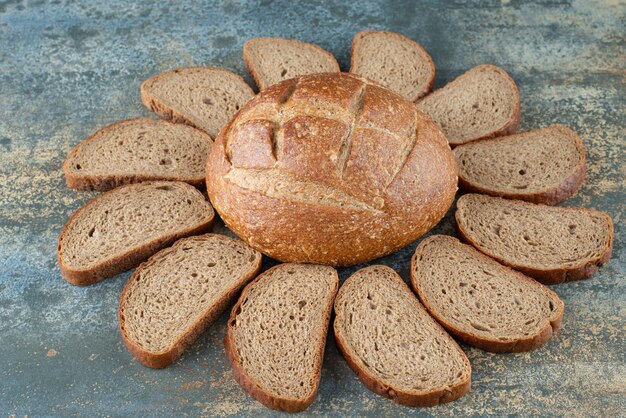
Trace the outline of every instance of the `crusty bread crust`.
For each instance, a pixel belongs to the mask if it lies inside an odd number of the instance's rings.
[[[365,369],[361,368],[357,361],[351,356],[346,348],[345,343],[335,332],[335,340],[338,347],[351,369],[356,373],[360,381],[371,391],[386,398],[390,399],[399,404],[407,406],[430,407],[454,401],[460,398],[470,391],[471,387],[471,376],[466,380],[455,386],[450,388],[441,388],[431,392],[422,394],[413,394],[393,389],[378,380]]]
[[[579,165],[575,171],[560,184],[552,188],[532,193],[504,193],[494,190],[484,188],[464,177],[461,171],[459,173],[459,188],[464,193],[477,193],[517,200],[521,200],[548,205],[555,205],[565,200],[577,192],[585,180],[586,166],[586,151],[578,135],[575,135],[576,141],[583,158],[582,164]],[[480,141],[486,141],[494,139],[492,138],[476,141],[472,141],[466,144],[459,145],[458,147],[469,146]],[[563,125],[556,125],[563,129],[571,130]]]
[[[277,397],[264,390],[253,378],[248,375],[243,367],[232,336],[232,325],[236,319],[237,313],[242,303],[246,298],[250,289],[267,274],[282,265],[278,265],[269,269],[257,277],[245,287],[238,300],[233,307],[229,318],[224,341],[226,355],[230,361],[234,378],[241,387],[253,398],[262,404],[271,409],[287,412],[300,412],[306,410],[314,400],[317,394],[322,368],[326,340],[328,332],[324,332],[322,339],[319,344],[315,349],[317,350],[319,362],[316,366],[315,377],[316,382],[312,391],[305,399],[295,399],[283,397]],[[327,330],[330,320],[334,301],[334,297],[331,298],[323,316]],[[336,296],[338,286],[338,276],[334,292]]]
[[[552,269],[537,269],[526,266],[519,265],[500,258],[471,238],[471,234],[465,230],[459,221],[458,209],[455,213],[457,231],[461,240],[472,245],[480,251],[501,263],[535,279],[545,285],[553,285],[571,281],[586,279],[591,277],[603,266],[611,259],[612,252],[614,229],[613,223],[611,217],[605,213],[594,209],[580,208],[570,208],[583,212],[591,211],[606,219],[610,227],[610,233],[606,248],[599,257],[591,258],[582,262],[576,266]]]
[[[467,375],[467,379],[459,382],[455,386],[438,388],[429,392],[417,393],[410,393],[394,388],[390,387],[379,380],[360,365],[360,361],[351,355],[347,347],[347,342],[342,338],[341,333],[337,331],[337,322],[335,321],[333,325],[335,340],[338,347],[343,356],[350,367],[357,375],[360,381],[370,390],[375,393],[392,400],[397,403],[408,406],[430,407],[445,403],[451,402],[460,398],[470,391],[471,387],[471,366],[465,354],[454,340],[450,339],[455,348],[461,353],[466,362],[467,367],[470,371]],[[403,285],[411,296],[415,297],[410,289],[402,279],[394,275],[393,278]],[[443,327],[434,321],[434,326],[439,328],[442,332],[446,333]],[[338,299],[342,289],[340,289],[336,299]],[[385,266],[380,267],[390,268]]]
[[[516,200],[523,200],[534,203],[538,203],[548,205],[556,205],[572,196],[580,187],[584,183],[586,168],[586,163],[582,163],[573,174],[556,187],[543,191],[530,194],[514,193],[501,193],[481,187],[477,184],[472,183],[459,175],[459,188],[464,193],[472,193],[485,194],[493,196]]]
[[[504,125],[497,129],[479,137],[463,142],[463,144],[482,139],[486,139],[504,135],[512,134],[518,131],[521,118],[520,96],[519,91],[515,82],[508,74],[506,71],[496,66],[489,64],[482,64],[467,71],[470,71],[480,69],[488,69],[496,71],[507,78],[514,90],[515,108],[514,114],[512,116]],[[445,89],[454,83],[459,82],[459,78],[466,74],[464,73],[446,85],[436,90],[426,97],[430,98],[443,92],[445,95]],[[450,146],[453,148],[462,143],[449,142]],[[419,104],[419,100],[415,102]]]
[[[85,208],[98,202],[101,197],[109,193],[113,193],[119,190],[119,188],[101,194],[84,205],[73,213],[63,228],[59,237],[57,249],[57,255],[59,262],[59,266],[61,273],[68,282],[74,285],[83,286],[89,285],[128,270],[136,266],[160,250],[170,245],[175,241],[181,238],[207,232],[212,228],[214,216],[213,210],[208,221],[195,227],[180,232],[162,236],[146,244],[140,248],[134,250],[130,250],[125,253],[111,259],[105,261],[92,268],[86,269],[76,269],[72,268],[66,264],[61,255],[61,248],[60,244],[67,232],[66,228],[80,213]],[[133,185],[126,185],[120,187],[130,187]],[[193,187],[188,184],[187,187]]]
[[[411,259],[411,285],[422,303],[428,311],[446,330],[465,343],[483,350],[496,353],[519,352],[531,351],[545,344],[552,336],[552,335],[560,330],[564,311],[564,305],[562,301],[550,319],[548,324],[536,334],[513,341],[508,341],[504,342],[494,338],[494,339],[485,338],[472,333],[469,333],[449,322],[435,309],[429,304],[423,293],[419,283],[419,277],[416,276],[416,265],[423,248],[426,245],[431,241],[437,239],[441,239],[441,236],[432,236],[427,238],[420,243]],[[542,285],[537,283],[531,278],[515,270],[504,266],[521,280],[534,282],[540,286]],[[471,246],[467,249],[474,252],[476,256],[493,261],[493,260]],[[545,292],[552,295],[556,300],[561,301],[556,293],[544,286]],[[446,237],[446,239],[457,241],[454,237]]]
[[[115,175],[107,176],[105,175],[75,176],[71,173],[65,172],[67,187],[77,190],[92,191],[109,191],[118,187],[126,185],[140,183],[150,181],[176,181],[185,182],[201,190],[206,189],[205,178],[199,179],[169,178],[166,179],[159,176],[139,174],[129,175]]]
[[[142,103],[149,109],[164,119],[176,123],[183,123],[194,127],[205,132],[204,128],[195,124],[187,117],[171,108],[154,97],[150,96],[146,88],[146,84],[163,76],[170,73],[176,73],[180,71],[180,69],[172,69],[156,75],[142,82],[140,89]],[[239,79],[243,85],[249,90],[251,97],[254,96],[254,92],[241,76],[225,69],[217,67],[188,67],[185,69],[196,69],[220,71],[228,74]]]
[[[456,161],[442,132],[431,119],[418,110],[414,115],[416,124],[415,141],[395,177],[379,196],[384,205],[380,209],[324,204],[311,201],[299,201],[269,196],[261,191],[242,187],[225,177],[236,168],[229,159],[226,143],[242,115],[268,103],[280,102],[286,91],[293,91],[304,79],[318,86],[344,78],[366,83],[362,78],[346,73],[324,73],[285,81],[272,86],[246,104],[217,137],[207,161],[207,191],[214,207],[220,214],[226,225],[251,246],[271,257],[284,262],[319,263],[335,266],[352,265],[391,253],[412,242],[433,227],[445,214],[451,205],[456,191],[457,175]],[[372,94],[372,107],[393,101],[414,109],[412,103],[386,89],[387,101]],[[395,157],[395,147],[380,148],[379,155],[372,156],[368,149],[357,156],[363,161]],[[316,180],[333,175],[309,164],[305,176],[316,176]],[[355,164],[355,172],[367,179],[370,167],[362,168]],[[387,129],[398,129],[398,116],[389,124]],[[324,93],[333,96],[346,93],[330,89]],[[369,88],[384,89],[377,84],[368,84]],[[311,90],[308,86],[303,95],[309,95]],[[258,118],[273,116],[254,114]],[[277,226],[286,223],[290,226],[283,228]],[[306,157],[320,160],[325,157]],[[304,169],[306,164],[298,163]]]
[[[427,58],[431,71],[430,70],[431,75],[428,81],[426,89],[419,93],[417,97],[413,98],[412,101],[416,102],[433,91],[436,70],[434,62],[426,50],[417,42],[399,33],[394,32],[370,30],[365,30],[357,33],[353,38],[350,57],[350,71],[351,73],[355,65],[355,62],[358,57],[358,43],[366,36],[373,33],[382,33],[389,36],[394,37],[412,45],[416,49],[422,52],[423,56]]]
[[[143,270],[154,259],[160,257],[162,252],[170,248],[166,248],[155,254],[137,268],[123,289],[118,310],[118,321],[123,342],[134,357],[143,365],[153,368],[164,368],[170,365],[196,341],[219,317],[224,310],[233,303],[242,287],[259,273],[262,265],[262,257],[260,257],[253,270],[247,275],[240,279],[238,285],[234,287],[222,298],[204,312],[201,319],[191,327],[173,344],[165,351],[158,353],[151,352],[136,344],[128,335],[124,327],[124,314],[121,303],[124,299],[132,281],[137,279]],[[183,245],[189,238],[177,240],[171,248]],[[232,238],[216,234],[206,234],[204,237],[214,235],[226,240],[239,241]],[[192,239],[201,238],[196,236]]]
[[[104,130],[112,130],[123,124],[134,121],[140,121],[146,119],[139,117],[118,121],[99,130],[83,140],[75,146],[67,157],[63,165],[63,170],[66,180],[67,187],[78,190],[97,191],[107,191],[124,185],[138,183],[148,181],[179,181],[188,183],[199,189],[205,189],[205,180],[204,176],[191,179],[190,178],[172,177],[164,178],[163,176],[143,174],[122,174],[102,175],[94,174],[86,176],[77,176],[70,168],[74,155],[78,152],[79,145],[92,140]],[[212,139],[208,134],[202,131],[203,134]]]
[[[256,67],[250,51],[251,46],[251,42],[264,40],[270,42],[277,39],[283,41],[289,41],[304,47],[312,47],[322,54],[326,56],[330,64],[335,67],[335,71],[340,72],[340,67],[335,57],[329,52],[317,45],[298,40],[293,39],[270,37],[261,37],[257,38],[252,38],[243,43],[243,58],[246,69],[253,79],[257,87],[261,91],[268,87]]]

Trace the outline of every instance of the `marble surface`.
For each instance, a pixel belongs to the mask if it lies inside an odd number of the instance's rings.
[[[610,214],[615,222],[614,257],[593,279],[554,287],[567,305],[562,332],[542,349],[526,354],[494,355],[464,346],[473,368],[473,389],[458,402],[427,409],[401,407],[366,390],[345,363],[332,340],[328,343],[318,398],[305,414],[329,416],[507,416],[618,416],[626,411],[626,289],[624,277],[625,247],[623,220],[625,213],[625,122],[626,69],[625,39],[626,3],[620,0],[539,2],[503,1],[360,1],[356,2],[234,1],[199,2],[11,0],[0,2],[0,409],[1,415],[30,416],[215,416],[276,414],[251,399],[232,379],[222,344],[225,315],[169,369],[153,370],[143,367],[126,351],[117,328],[116,312],[119,295],[129,272],[86,288],[70,286],[59,275],[55,244],[60,230],[71,213],[97,194],[67,190],[60,168],[68,152],[77,142],[97,129],[120,119],[150,114],[140,103],[139,86],[143,79],[173,67],[195,65],[220,66],[245,75],[240,49],[247,38],[259,36],[287,36],[317,43],[335,54],[344,70],[348,68],[351,37],[360,29],[396,30],[418,41],[431,53],[437,68],[437,88],[478,63],[493,63],[504,67],[518,83],[522,100],[522,129],[529,129],[560,122],[578,131],[588,151],[587,182],[564,204],[598,208]],[[413,245],[375,262],[393,266],[406,281]],[[455,234],[450,213],[433,232]],[[340,270],[343,280],[357,268]]]

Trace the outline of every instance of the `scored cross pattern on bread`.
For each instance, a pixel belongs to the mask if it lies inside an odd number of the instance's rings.
[[[384,205],[384,192],[408,159],[417,139],[421,115],[408,103],[388,94],[378,86],[356,77],[345,77],[330,88],[317,90],[317,80],[313,78],[289,81],[276,90],[275,102],[263,103],[264,116],[259,116],[259,109],[253,108],[250,116],[244,109],[236,123],[226,134],[226,149],[235,173],[249,169],[272,169],[266,173],[272,175],[274,170],[294,179],[303,179],[328,185],[353,196],[372,208],[381,209]],[[245,147],[251,141],[248,132],[241,134],[243,129],[260,134],[256,145],[269,157],[261,161]],[[391,119],[379,117],[384,112],[392,113]],[[256,177],[263,176],[265,172],[256,172]],[[237,179],[237,174],[228,174]]]
[[[277,89],[274,103],[264,103],[265,116],[260,117],[256,108],[249,116],[244,109],[234,127],[226,133],[226,145],[227,155],[235,169],[228,175],[235,180],[246,176],[244,170],[266,168],[272,170],[254,172],[255,179],[262,176],[273,177],[275,170],[294,179],[303,178],[331,186],[354,196],[370,207],[380,210],[384,206],[383,193],[406,161],[417,139],[419,113],[408,103],[389,95],[382,101],[378,100],[385,92],[378,86],[354,77],[346,77],[338,80],[336,84],[324,90],[318,90],[315,78],[288,81],[281,89]],[[265,157],[262,161],[245,146],[251,143],[251,135],[255,131],[259,137],[253,139]],[[384,112],[392,113],[392,119],[383,119],[378,116]],[[363,170],[367,170],[367,178],[363,178]],[[383,147],[387,147],[387,153],[381,152]]]
[[[354,75],[329,73],[312,75],[285,81],[270,87],[251,100],[220,134],[207,163],[207,188],[212,201],[227,224],[254,247],[260,241],[279,246],[289,245],[292,239],[273,238],[268,229],[281,233],[282,223],[292,216],[306,229],[332,227],[330,242],[321,247],[314,242],[303,243],[294,258],[277,253],[269,254],[283,261],[329,263],[333,265],[351,263],[348,259],[361,260],[392,251],[412,241],[436,223],[451,204],[456,187],[456,165],[449,147],[439,128],[410,102],[378,84]],[[363,227],[365,236],[344,237],[355,242],[350,255],[337,255],[337,251],[327,249],[328,245],[348,245],[336,232],[347,233]],[[247,194],[257,208],[256,213],[247,212],[235,194]],[[318,221],[304,212],[317,207]],[[249,222],[241,222],[240,216],[256,217]],[[404,224],[391,222],[391,218],[404,219]],[[290,212],[282,217],[281,210]]]

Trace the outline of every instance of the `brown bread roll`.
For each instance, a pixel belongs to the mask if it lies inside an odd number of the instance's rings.
[[[227,225],[248,244],[271,257],[288,262],[312,262],[340,266],[356,264],[390,253],[414,241],[434,226],[444,215],[452,203],[457,187],[457,169],[454,157],[442,131],[409,101],[374,82],[347,73],[325,73],[305,76],[281,82],[266,89],[246,104],[221,132],[212,148],[207,164],[207,190],[213,204]]]

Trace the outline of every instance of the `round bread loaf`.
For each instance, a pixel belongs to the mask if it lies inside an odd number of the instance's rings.
[[[412,242],[429,230],[442,218],[452,203],[457,187],[457,169],[455,159],[441,130],[409,101],[374,82],[346,73],[325,73],[300,77],[275,84],[251,99],[220,133],[213,146],[207,164],[207,190],[212,203],[228,227],[251,246],[269,256],[285,262],[307,262],[343,266],[360,263],[392,252]]]

